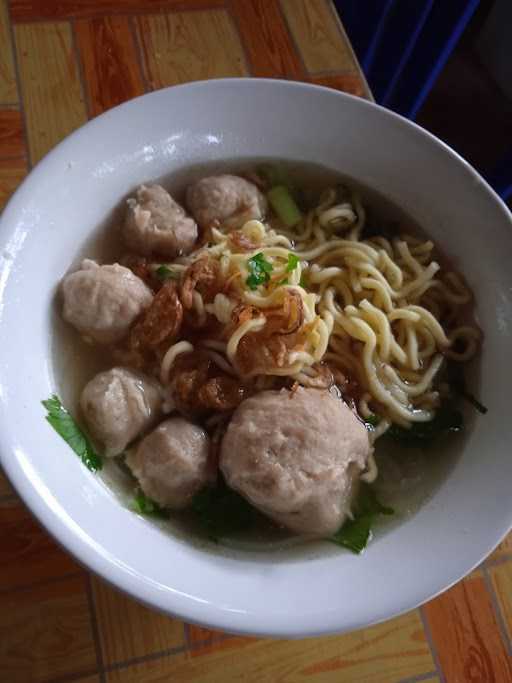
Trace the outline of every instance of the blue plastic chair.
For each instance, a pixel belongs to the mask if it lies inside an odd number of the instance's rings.
[[[499,195],[505,200],[507,200],[512,197],[512,149],[510,149],[501,159],[497,165],[491,173],[487,175],[487,180],[494,188]]]
[[[413,120],[479,4],[480,0],[333,0],[363,69],[373,94],[377,102]],[[512,195],[512,149],[496,169],[486,175],[503,199]]]
[[[364,71],[376,101],[411,119],[415,118],[419,109],[481,0],[335,0],[335,4]]]

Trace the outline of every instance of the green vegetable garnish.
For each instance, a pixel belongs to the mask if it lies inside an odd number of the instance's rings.
[[[394,510],[384,505],[378,500],[374,490],[368,484],[362,483],[359,492],[353,511],[354,519],[345,522],[338,532],[337,532],[327,540],[344,547],[357,554],[361,553],[366,547],[372,535],[372,527],[378,515],[390,515],[394,514]]]
[[[328,540],[348,549],[356,554],[360,554],[366,547],[371,538],[371,531],[374,519],[372,516],[362,516],[345,522],[342,528]]]
[[[451,390],[466,400],[477,410],[482,414],[486,414],[488,410],[485,406],[478,401],[475,396],[468,391],[464,375],[463,368],[458,363],[450,363],[447,367],[445,375],[445,379],[449,384]]]
[[[281,221],[288,227],[293,227],[299,223],[302,218],[302,214],[288,188],[283,185],[277,185],[267,192],[267,197],[273,209]]]
[[[137,513],[148,516],[163,517],[167,517],[166,512],[154,501],[146,496],[143,492],[140,491],[136,493],[133,502],[133,508]]]
[[[380,416],[373,414],[372,414],[367,417],[364,420],[367,425],[371,427],[375,427],[379,424],[380,420]]]
[[[273,164],[264,164],[257,168],[257,173],[269,188],[276,185],[281,184],[287,185],[287,180],[283,173],[282,169],[278,166]]]
[[[446,404],[440,407],[437,411],[434,419],[428,422],[416,422],[409,428],[404,428],[394,424],[389,428],[385,435],[395,439],[405,445],[418,446],[430,442],[442,434],[461,431],[463,427],[463,416],[459,411]]]
[[[251,528],[258,514],[247,501],[234,491],[228,488],[222,479],[215,488],[205,488],[194,497],[191,509],[200,525],[212,541],[218,542],[221,538]]]
[[[172,270],[164,265],[160,265],[155,271],[155,275],[163,282],[169,279],[180,279],[180,274]]]
[[[251,290],[255,290],[258,286],[267,282],[270,280],[270,273],[272,272],[273,268],[272,264],[265,259],[263,253],[259,253],[247,260],[248,267],[250,274],[246,279],[246,283]]]
[[[63,406],[58,396],[54,394],[48,399],[41,402],[48,413],[46,417],[47,421],[81,459],[83,463],[90,471],[95,472],[102,468],[102,459],[96,452],[90,441],[84,433],[79,427],[73,418]]]
[[[288,261],[286,269],[286,272],[291,272],[296,268],[299,263],[300,259],[294,254],[289,252],[288,257]]]

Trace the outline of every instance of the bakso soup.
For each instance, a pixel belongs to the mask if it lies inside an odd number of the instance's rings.
[[[281,530],[299,537],[328,539],[359,553],[367,543],[377,516],[394,513],[378,493],[381,444],[423,445],[463,427],[456,394],[468,397],[479,410],[485,410],[463,386],[462,367],[478,353],[482,335],[473,317],[473,297],[465,282],[428,237],[412,225],[393,225],[369,210],[363,192],[335,182],[322,188],[297,181],[282,164],[250,165],[241,173],[203,174],[178,190],[149,181],[134,190],[125,203],[123,222],[110,228],[118,252],[115,261],[84,259],[61,280],[59,305],[62,317],[76,332],[74,343],[101,357],[102,371],[80,387],[80,400],[67,411],[56,396],[45,402],[50,423],[67,439],[59,419],[73,425],[73,447],[94,470],[105,457],[131,478],[135,508],[142,514],[184,518],[215,541],[256,528]]]

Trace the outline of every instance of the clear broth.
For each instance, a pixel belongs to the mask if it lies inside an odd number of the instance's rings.
[[[376,445],[376,459],[379,466],[379,477],[375,485],[380,499],[395,510],[393,517],[381,517],[375,529],[375,537],[382,536],[413,515],[430,499],[448,476],[462,453],[474,416],[474,412],[465,410],[465,430],[463,434],[450,435],[440,439],[427,448],[404,447],[381,438]],[[161,183],[182,205],[186,186],[202,177],[222,172],[239,173],[263,163],[278,163],[297,186],[318,193],[327,186],[342,183],[359,192],[367,214],[366,224],[373,234],[387,231],[427,236],[429,231],[421,228],[401,209],[375,190],[355,181],[348,176],[328,168],[308,163],[293,163],[269,158],[247,158],[190,166],[171,174],[145,181]],[[250,532],[225,538],[218,544],[209,542],[188,513],[172,513],[167,521],[148,519],[148,523],[158,524],[162,531],[182,540],[219,553],[240,555],[267,552],[282,560],[341,551],[328,543],[308,540],[284,531],[264,519]],[[94,347],[84,342],[78,333],[61,319],[59,302],[57,300],[54,311],[54,336],[52,342],[53,367],[58,391],[63,403],[80,421],[79,396],[86,383],[97,373],[112,367],[112,362]],[[95,229],[88,240],[78,249],[70,269],[74,269],[83,258],[92,258],[104,263],[112,262],[123,253],[119,229],[124,212],[124,200]],[[115,461],[105,459],[105,465],[99,476],[124,506],[132,506],[134,481]],[[478,386],[478,363],[472,363],[467,378],[473,388]],[[436,253],[436,257],[445,265],[456,266],[449,255]]]

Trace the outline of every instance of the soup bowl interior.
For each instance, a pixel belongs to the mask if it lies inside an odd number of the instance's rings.
[[[116,108],[79,129],[38,164],[10,202],[1,219],[0,249],[0,449],[3,467],[27,505],[58,541],[93,571],[149,605],[182,618],[229,631],[296,637],[358,628],[409,610],[452,584],[482,560],[508,531],[512,518],[509,398],[512,370],[508,357],[512,334],[511,214],[478,175],[445,145],[404,119],[365,101],[322,88],[287,82],[243,79],[205,82],[159,91]],[[40,401],[54,392],[74,373],[72,361],[63,373],[53,344],[56,284],[94,236],[101,235],[107,220],[115,221],[118,204],[140,182],[181,173],[188,167],[258,157],[322,164],[378,191],[420,225],[465,275],[476,296],[476,311],[485,338],[474,381],[489,412],[472,423],[452,463],[420,508],[401,517],[388,531],[378,534],[363,555],[357,557],[323,542],[293,549],[231,550],[198,543],[134,514],[105,479],[89,472],[45,421]],[[445,457],[434,445],[432,457]]]

